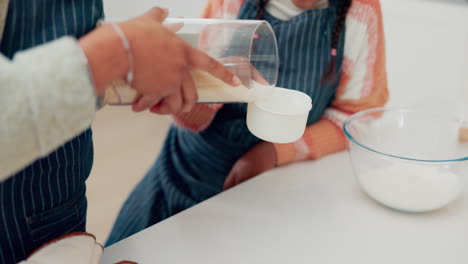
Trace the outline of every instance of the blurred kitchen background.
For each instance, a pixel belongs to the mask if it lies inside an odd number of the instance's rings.
[[[381,0],[384,18],[387,46],[387,65],[391,98],[388,106],[402,106],[423,105],[436,108],[454,107],[468,114],[468,108],[463,108],[468,102],[468,0]],[[94,168],[88,180],[88,231],[95,234],[100,242],[105,242],[120,207],[135,184],[139,181],[155,159],[159,151],[170,123],[169,118],[154,115],[149,113],[134,114],[129,107],[106,107],[98,112],[93,126],[94,132],[95,157]],[[171,17],[197,17],[201,12],[207,0],[104,0],[107,19],[124,19],[140,14],[152,6],[169,7]]]

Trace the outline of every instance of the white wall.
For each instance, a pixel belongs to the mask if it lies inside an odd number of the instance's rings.
[[[109,18],[126,18],[134,16],[144,12],[150,8],[155,6],[160,7],[169,8],[170,13],[170,17],[178,17],[180,16],[190,18],[198,17],[200,15],[207,0],[134,0],[132,1],[128,0],[104,0],[106,15]]]
[[[387,62],[391,95],[389,106],[408,105],[431,98],[440,101],[468,103],[468,5],[459,0],[381,0],[383,9],[387,46]],[[143,12],[153,6],[169,7],[171,17],[183,16],[188,17],[197,17],[201,12],[206,0],[138,0],[134,1],[122,0],[104,0],[107,18],[127,18]]]
[[[382,0],[387,46],[387,62],[391,95],[390,105],[408,105],[431,98],[431,102],[445,101],[451,103],[468,103],[468,4],[452,4],[446,0],[433,1],[411,0]]]

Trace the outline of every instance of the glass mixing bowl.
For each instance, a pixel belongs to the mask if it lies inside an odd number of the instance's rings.
[[[414,110],[395,110],[379,108],[360,112],[351,116],[344,124],[344,131],[349,141],[349,149],[354,173],[362,190],[379,203],[394,209],[407,212],[423,212],[435,210],[444,207],[459,197],[466,185],[468,178],[468,143],[464,142],[462,133],[466,133],[467,122],[460,117],[455,112],[422,109]]]

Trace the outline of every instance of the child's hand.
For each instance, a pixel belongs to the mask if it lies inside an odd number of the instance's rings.
[[[231,171],[225,181],[224,186],[225,190],[256,176],[262,173],[275,167],[277,163],[277,158],[276,151],[272,143],[266,142],[262,142],[254,147],[237,161],[234,165]]]

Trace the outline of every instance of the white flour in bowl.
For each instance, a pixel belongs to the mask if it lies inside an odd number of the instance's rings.
[[[447,171],[443,171],[438,167],[433,167],[410,164],[396,164],[390,167],[384,168],[358,175],[359,180],[362,187],[369,195],[377,201],[389,207],[400,210],[410,212],[420,212],[429,211],[441,208],[456,199],[461,192],[461,182],[457,175]]]

